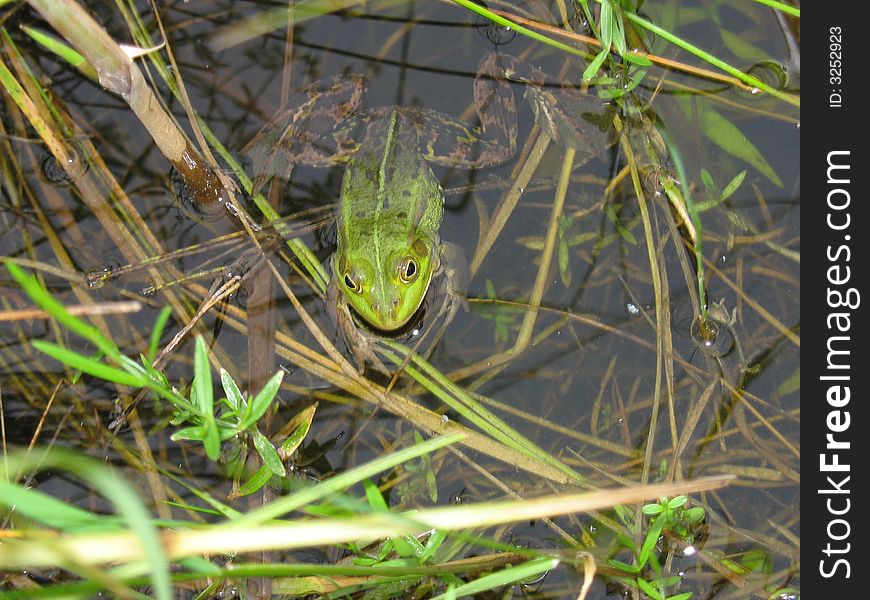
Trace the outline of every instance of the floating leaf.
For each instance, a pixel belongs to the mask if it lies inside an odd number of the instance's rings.
[[[570,266],[570,260],[569,247],[560,231],[558,249],[558,259],[561,281],[566,288],[571,286],[572,274]]]
[[[570,247],[576,246],[586,242],[597,238],[598,234],[594,232],[584,232],[572,236],[568,238],[567,242]]]
[[[559,218],[558,237],[558,261],[561,279],[564,286],[569,288],[571,281],[571,275],[569,246],[566,239],[566,233],[573,221],[573,218],[563,216]]]
[[[633,245],[637,245],[637,241],[634,235],[620,221],[615,209],[612,204],[607,206],[606,215],[615,227],[620,237],[625,241]]]
[[[758,549],[753,549],[746,552],[741,559],[741,563],[752,572],[763,573],[770,573],[772,569],[772,564],[770,556],[762,550]]]
[[[531,250],[542,250],[544,247],[544,239],[540,237],[526,236],[518,237],[516,242],[522,245]]]

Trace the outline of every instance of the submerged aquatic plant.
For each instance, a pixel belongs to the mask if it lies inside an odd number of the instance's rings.
[[[591,573],[640,599],[794,593],[800,515],[788,509],[800,451],[787,431],[798,421],[799,372],[778,373],[800,347],[794,297],[799,238],[790,234],[792,173],[751,128],[753,118],[790,124],[800,93],[765,79],[739,59],[761,53],[762,17],[800,13],[778,3],[675,9],[673,4],[608,0],[594,3],[483,7],[456,2],[519,33],[519,52],[617,109],[608,125],[620,134],[600,159],[558,149],[529,122],[515,174],[500,171],[448,189],[447,240],[458,221],[471,262],[470,311],[448,329],[425,357],[412,341],[378,340],[375,351],[390,375],[357,372],[322,319],[328,232],[335,173],[313,184],[303,172],[291,187],[276,180],[248,199],[256,175],[236,160],[237,150],[281,102],[270,86],[285,59],[286,92],[303,87],[300,78],[343,72],[323,45],[372,59],[347,68],[401,74],[393,102],[427,105],[444,99],[410,82],[416,70],[438,85],[446,71],[463,71],[422,36],[444,6],[432,2],[410,17],[394,6],[341,4],[342,19],[331,19],[336,3],[300,3],[288,8],[227,3],[205,14],[195,3],[165,4],[144,15],[120,1],[104,29],[93,19],[40,20],[21,3],[4,5],[0,70],[7,105],[2,117],[2,260],[47,314],[39,314],[11,282],[5,295],[2,397],[3,435],[32,452],[5,454],[0,499],[11,510],[0,560],[9,597],[112,593],[118,596],[212,594],[260,581],[275,594],[452,597],[514,587],[552,597],[590,596]],[[219,194],[216,218],[200,205],[195,223],[174,202],[169,175],[152,169],[177,163],[165,141],[209,172],[200,191]],[[683,499],[693,483],[580,498],[574,491],[725,472],[741,474],[739,491]],[[135,78],[172,126],[160,132],[139,105],[91,86],[113,75]],[[72,472],[88,500],[61,502],[36,477]],[[380,46],[376,56],[322,35],[320,23],[355,23],[353,38]],[[162,152],[144,149],[116,113],[134,114]],[[697,532],[702,507],[704,531],[696,561],[673,550]],[[135,297],[146,315],[118,316],[121,296]],[[226,59],[244,39],[252,61],[242,69]],[[324,547],[323,564],[304,564],[292,552]],[[48,432],[80,453],[42,451]],[[727,10],[744,16],[745,33],[728,31]],[[362,29],[362,22],[406,27],[391,35]],[[20,19],[47,50],[37,50],[15,25]],[[677,560],[689,563],[694,577],[676,580]],[[72,2],[31,2],[46,14]],[[107,457],[113,468],[82,459],[83,452]],[[715,35],[691,36],[698,23],[707,23]],[[444,92],[448,109],[459,115],[458,98]],[[461,22],[468,17],[454,5],[444,13]],[[778,502],[751,502],[757,488]],[[708,344],[714,326],[727,348]],[[646,516],[638,503],[661,497]],[[33,270],[37,278],[22,277],[13,264]],[[503,496],[517,499],[512,505],[485,501]],[[118,63],[93,65],[104,52]],[[748,550],[733,539],[760,539]],[[245,232],[226,234],[224,219]],[[53,162],[32,152],[48,147]],[[559,493],[537,500],[545,486]],[[133,40],[139,51],[113,41]]]

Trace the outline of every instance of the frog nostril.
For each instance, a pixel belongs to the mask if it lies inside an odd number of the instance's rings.
[[[394,320],[398,316],[400,309],[400,298],[396,298],[392,300],[390,313]]]

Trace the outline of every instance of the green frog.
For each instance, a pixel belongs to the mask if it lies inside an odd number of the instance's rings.
[[[557,141],[595,154],[605,147],[606,135],[595,123],[565,128],[563,121],[569,120],[561,106],[566,104],[578,116],[601,113],[602,102],[568,87],[555,92],[541,86],[550,78],[521,60],[490,52],[482,58],[474,83],[474,100],[481,127],[472,127],[446,113],[403,105],[360,109],[365,85],[361,75],[344,76],[298,93],[246,147],[255,171],[260,177],[287,176],[295,163],[322,167],[346,162],[337,211],[337,246],[332,258],[328,298],[338,312],[340,327],[351,348],[368,336],[363,329],[352,325],[354,315],[376,333],[392,334],[406,328],[423,303],[434,281],[438,281],[444,300],[439,312],[450,320],[464,302],[466,270],[462,248],[439,238],[445,194],[430,164],[475,168],[495,165],[510,159],[516,151],[517,124],[515,100],[508,79],[534,83],[526,91],[539,123]]]

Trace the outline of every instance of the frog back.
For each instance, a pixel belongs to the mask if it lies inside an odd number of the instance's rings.
[[[420,150],[420,139],[422,123],[418,123],[414,111],[405,111],[400,107],[389,107],[377,112],[384,114],[370,115],[360,147],[348,161],[341,189],[339,215],[339,235],[349,241],[358,233],[368,237],[376,235],[379,229],[389,230],[393,236],[402,229],[436,235],[443,215],[443,191],[428,162]],[[360,231],[355,225],[364,225]]]

